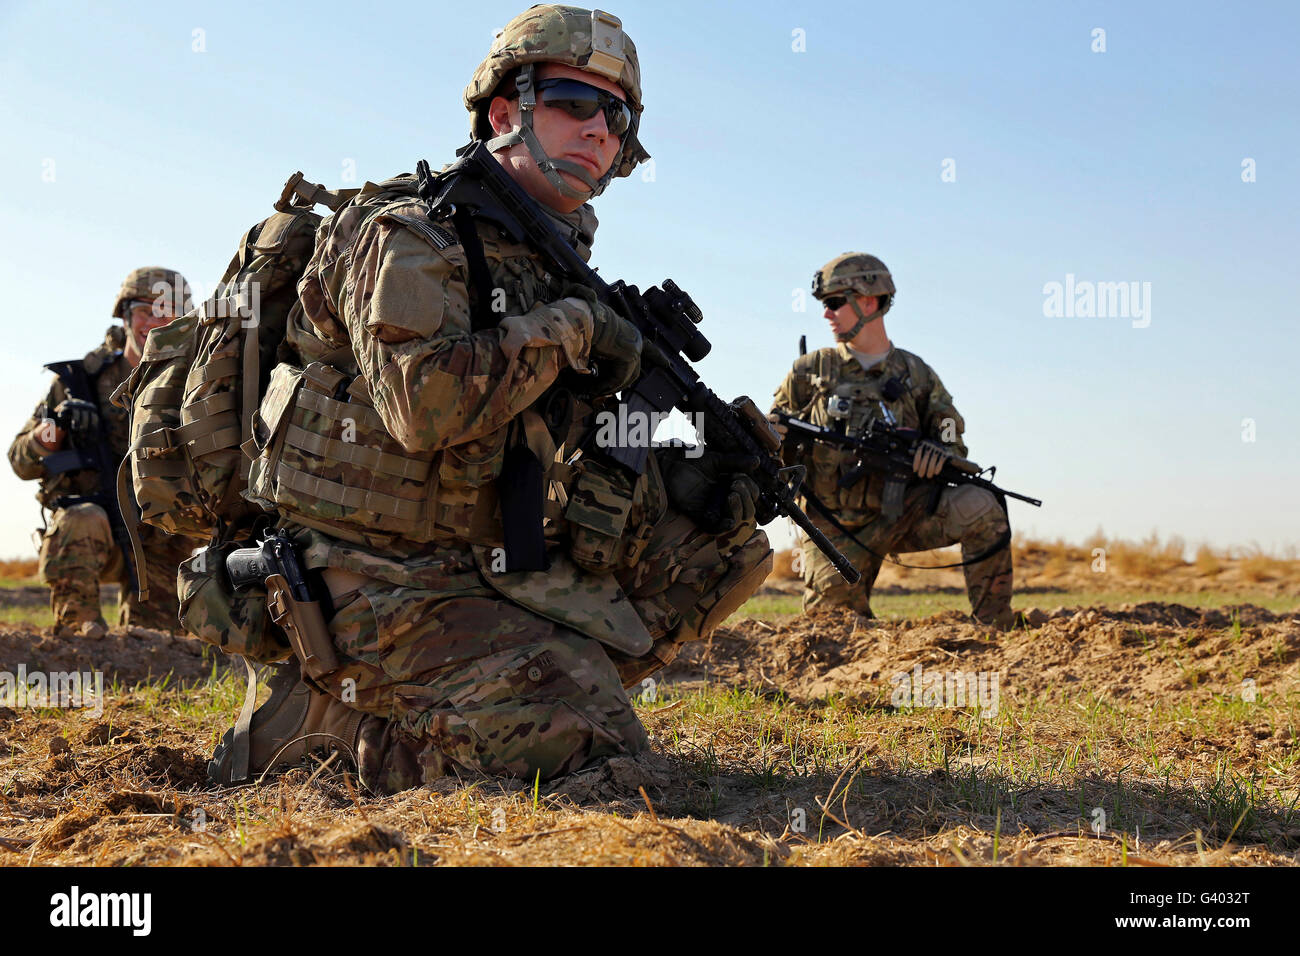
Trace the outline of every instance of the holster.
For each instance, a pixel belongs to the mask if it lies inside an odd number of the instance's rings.
[[[266,577],[269,612],[276,624],[284,631],[295,654],[299,660],[303,674],[313,680],[319,680],[337,670],[340,665],[319,602],[302,602],[294,597],[287,581],[282,574],[276,573]]]

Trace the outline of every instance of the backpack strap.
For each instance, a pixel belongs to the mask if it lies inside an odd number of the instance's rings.
[[[116,488],[119,511],[131,545],[134,567],[140,569],[140,573],[136,575],[136,588],[140,600],[147,602],[149,593],[143,544],[139,532],[139,516],[130,484],[130,467],[132,455],[129,451],[123,458],[117,470]]]
[[[482,244],[473,216],[467,207],[461,206],[455,208],[452,220],[466,255],[471,284],[474,292],[474,300],[471,307],[471,327],[474,332],[493,327],[496,323],[491,312],[492,284]]]
[[[320,203],[335,212],[361,191],[355,188],[332,191],[327,189],[322,185],[306,181],[302,172],[297,170],[287,181],[278,200],[273,207],[280,212],[289,212],[297,204],[292,201],[295,197],[301,201],[301,205],[309,207]]]

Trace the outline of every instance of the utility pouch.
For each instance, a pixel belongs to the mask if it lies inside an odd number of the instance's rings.
[[[595,574],[607,573],[624,564],[625,551],[624,538],[633,497],[632,482],[622,470],[606,467],[591,459],[583,459],[574,466],[578,476],[569,490],[568,502],[564,514],[570,529],[570,554],[576,564],[585,570]]]

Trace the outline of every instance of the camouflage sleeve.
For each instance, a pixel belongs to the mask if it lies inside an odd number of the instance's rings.
[[[931,384],[926,397],[926,410],[923,417],[925,434],[942,444],[959,457],[967,457],[967,447],[962,438],[965,426],[964,420],[955,407],[952,397],[936,374],[930,369]]]
[[[440,250],[416,231],[388,222],[375,222],[361,231],[347,265],[348,275],[339,310],[375,407],[391,434],[409,451],[433,450],[477,439],[502,427],[535,402],[566,366],[585,370],[594,324],[591,306],[580,297],[539,304],[525,314],[504,317],[495,328],[472,332],[467,287],[467,268],[463,250],[458,244]]]
[[[44,401],[38,405],[9,448],[8,456],[13,471],[21,480],[34,480],[44,477],[44,460],[51,452],[36,442],[36,434],[43,421],[42,412],[47,409],[53,410],[65,397],[63,385],[56,377]]]

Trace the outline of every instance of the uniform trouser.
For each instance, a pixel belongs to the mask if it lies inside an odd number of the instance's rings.
[[[963,561],[970,560],[994,545],[1008,530],[1007,516],[991,492],[971,486],[946,487],[940,495],[933,514],[927,513],[932,490],[923,486],[911,489],[905,497],[903,514],[894,522],[878,516],[853,534],[869,551],[818,519],[817,523],[863,575],[858,585],[848,585],[821,552],[805,540],[802,551],[804,587],[803,608],[842,605],[870,615],[870,594],[885,554],[923,551],[961,543]],[[1010,548],[1005,546],[989,557],[963,568],[973,616],[982,623],[1009,626],[1015,618],[1011,610],[1012,560]]]
[[[142,526],[150,597],[144,603],[130,586],[124,554],[113,539],[107,513],[97,504],[85,502],[54,510],[40,544],[39,571],[41,579],[50,589],[50,600],[56,628],[78,628],[86,622],[104,622],[100,605],[100,581],[120,584],[121,600],[118,623],[172,631],[179,631],[176,577],[178,563],[188,557],[195,542]]]
[[[336,611],[328,626],[343,666],[320,682],[327,693],[369,715],[361,723],[357,755],[361,779],[375,792],[395,792],[466,770],[530,780],[559,777],[611,756],[636,754],[648,747],[648,738],[624,689],[674,657],[676,641],[698,639],[758,587],[771,564],[768,538],[751,524],[726,535],[705,535],[687,521],[662,521],[642,560],[620,579],[656,645],[646,658],[626,658],[576,631],[542,617],[495,594],[473,570],[448,576],[443,587],[399,586],[351,572],[327,568],[325,577]]]
[[[539,772],[543,780],[569,773],[599,758],[642,751],[649,743],[613,664],[600,643],[494,596],[454,597],[414,588],[398,588],[371,583],[334,598],[338,609],[329,626],[344,666],[323,681],[326,691],[370,715],[362,721],[357,757],[362,780],[375,792],[395,792],[465,770],[532,780]],[[331,573],[331,592],[340,577]]]

